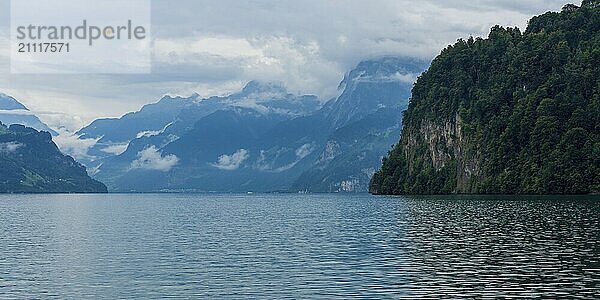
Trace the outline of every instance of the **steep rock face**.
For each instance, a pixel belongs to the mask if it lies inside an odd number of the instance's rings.
[[[368,190],[368,184],[379,163],[392,144],[399,139],[400,133],[401,116],[403,109],[399,106],[391,108],[382,108],[359,120],[348,124],[333,132],[328,138],[318,157],[311,168],[303,173],[294,184],[292,190],[299,191],[322,192],[364,192]],[[406,103],[408,99],[397,101],[400,103]]]
[[[90,178],[87,173],[85,168],[70,157],[63,155],[52,141],[50,133],[42,132],[19,125],[12,125],[8,128],[0,123],[0,193],[104,193],[108,190],[103,184]]]
[[[318,192],[366,192],[371,178],[375,172],[382,158],[400,136],[402,113],[407,107],[411,89],[415,80],[429,65],[429,61],[396,57],[383,57],[375,59],[363,61],[346,75],[340,85],[343,90],[340,96],[329,104],[323,111],[331,131],[318,159],[311,169],[305,171],[293,185],[292,190]]]
[[[456,116],[450,120],[442,123],[426,121],[421,124],[418,130],[408,129],[403,132],[403,137],[402,142],[405,146],[404,154],[407,161],[418,161],[423,159],[424,154],[427,160],[426,164],[430,164],[434,172],[441,173],[452,170],[452,168],[456,168],[456,188],[452,190],[449,186],[444,192],[451,193],[477,193],[476,189],[471,183],[481,176],[481,171],[480,162],[481,156],[477,150],[469,149],[468,143],[462,128],[463,122],[459,114],[456,114]],[[411,165],[408,172],[418,172],[422,166],[418,165]]]
[[[416,79],[423,71],[429,63],[420,60],[395,57],[384,57],[377,59],[363,61],[346,75],[340,85],[343,91],[333,104],[328,115],[334,129],[338,129],[352,122],[363,118],[374,113],[381,108],[390,107],[396,107],[407,104],[406,100],[410,98],[410,90]]]
[[[580,8],[572,8],[559,13],[548,13],[532,19],[526,32],[522,34],[518,29],[493,27],[488,39],[461,41],[443,51],[433,62],[431,67],[417,82],[413,90],[413,96],[403,122],[404,128],[400,142],[384,161],[382,169],[374,175],[370,188],[374,194],[438,194],[461,193],[518,194],[578,194],[595,193],[600,190],[600,11],[595,1],[588,1]]]

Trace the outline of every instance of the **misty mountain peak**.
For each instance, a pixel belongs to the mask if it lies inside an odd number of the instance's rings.
[[[345,86],[350,83],[355,82],[369,82],[376,81],[380,82],[389,81],[398,81],[412,84],[417,75],[421,73],[426,66],[428,62],[409,58],[387,56],[379,58],[373,59],[360,62],[357,67],[348,73],[340,86]]]
[[[178,102],[187,101],[195,101],[202,97],[197,93],[194,93],[188,97],[181,96],[177,95],[178,96],[169,95],[165,95],[157,102],[160,103],[165,103],[170,104]]]
[[[281,95],[286,95],[288,92],[283,83],[279,82],[261,82],[253,80],[247,83],[247,85],[243,88],[242,93],[246,95],[257,94],[263,94],[265,93]]]
[[[328,117],[334,120],[334,128],[339,128],[354,120],[360,119],[382,108],[389,107],[399,107],[406,106],[410,97],[412,86],[418,75],[422,73],[427,67],[429,62],[410,58],[386,56],[361,62],[345,76],[339,87],[343,91],[331,106],[331,111]]]

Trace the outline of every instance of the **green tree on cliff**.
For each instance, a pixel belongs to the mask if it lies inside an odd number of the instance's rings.
[[[487,39],[460,40],[442,51],[427,71],[416,82],[409,108],[405,114],[402,139],[385,160],[382,169],[376,173],[371,183],[371,192],[377,194],[437,194],[460,193],[523,194],[582,194],[598,192],[600,188],[600,0],[586,0],[581,7],[567,6],[561,13],[551,12],[533,18],[524,34],[517,28],[494,27]]]

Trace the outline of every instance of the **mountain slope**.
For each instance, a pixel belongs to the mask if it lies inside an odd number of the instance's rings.
[[[8,128],[0,123],[0,171],[0,193],[102,193],[107,191],[106,187],[101,183],[90,178],[84,168],[70,157],[63,155],[52,141],[50,133],[42,132],[19,125],[12,125]]]
[[[56,137],[57,133],[45,124],[26,107],[14,98],[5,94],[0,93],[0,122],[10,125],[15,124],[19,124],[24,126],[33,128],[40,131],[45,131]]]
[[[383,156],[387,153],[391,146],[399,139],[402,109],[398,108],[383,108],[360,120],[347,125],[335,131],[328,137],[324,148],[319,154],[318,158],[309,169],[305,171],[294,183],[292,187],[292,191],[323,192],[367,192],[369,181],[379,165]]]
[[[80,139],[94,139],[98,141],[88,151],[89,158],[81,162],[85,164],[89,167],[96,167],[100,164],[102,159],[123,153],[130,141],[142,136],[149,135],[155,135],[159,133],[171,124],[183,110],[192,106],[199,99],[199,95],[193,95],[187,98],[165,96],[156,103],[146,105],[136,112],[128,113],[120,118],[104,119],[100,119],[96,120],[76,133]]]
[[[348,73],[340,84],[340,88],[343,88],[343,92],[333,104],[327,117],[331,122],[334,129],[338,129],[352,122],[363,118],[375,112],[382,107],[397,107],[401,105],[406,105],[411,93],[411,89],[416,79],[429,64],[423,61],[396,57],[385,57],[376,59],[360,62],[357,67]]]
[[[413,97],[405,118],[401,141],[384,162],[383,168],[375,175],[371,184],[371,192],[377,194],[437,194],[460,193],[547,194],[581,194],[598,192],[600,188],[600,10],[599,1],[588,1],[580,8],[568,7],[560,13],[548,13],[532,19],[526,32],[522,34],[518,29],[493,28],[488,39],[461,41],[447,48],[434,61],[431,67],[417,82],[413,90]]]
[[[411,89],[415,80],[430,64],[426,61],[396,57],[383,57],[362,62],[345,76],[340,86],[344,88],[340,96],[324,110],[325,118],[328,122],[330,130],[327,141],[314,164],[296,180],[292,188],[295,191],[324,192],[366,192],[371,178],[379,166],[381,159],[400,136],[402,113],[407,107]]]
[[[27,109],[24,105],[19,102],[14,98],[5,94],[0,93],[0,109],[5,110],[27,110]]]

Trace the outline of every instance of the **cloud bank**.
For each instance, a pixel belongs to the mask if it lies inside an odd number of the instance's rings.
[[[42,120],[56,127],[63,125],[65,118],[54,118],[54,114],[65,114],[71,116],[69,127],[81,126],[97,117],[115,117],[134,110],[167,94],[189,95],[196,91],[203,96],[226,94],[238,89],[248,80],[281,81],[293,92],[319,95],[325,99],[338,93],[336,88],[344,73],[363,59],[385,55],[395,55],[430,59],[448,44],[469,36],[486,36],[492,26],[496,25],[525,27],[528,19],[535,15],[551,10],[557,11],[568,1],[562,0],[425,0],[421,1],[397,0],[327,0],[283,1],[275,0],[253,1],[225,0],[154,0],[152,9],[153,33],[155,41],[153,73],[144,75],[9,75],[8,36],[9,13],[8,0],[0,3],[0,54],[0,91],[12,94],[35,112],[43,111]],[[397,78],[408,81],[413,78]]]
[[[84,159],[89,159],[93,158],[88,153],[89,149],[97,143],[99,139],[82,139],[77,135],[63,129],[58,129],[58,136],[53,137],[53,140],[57,145],[62,152],[73,157],[74,158],[79,160]]]

